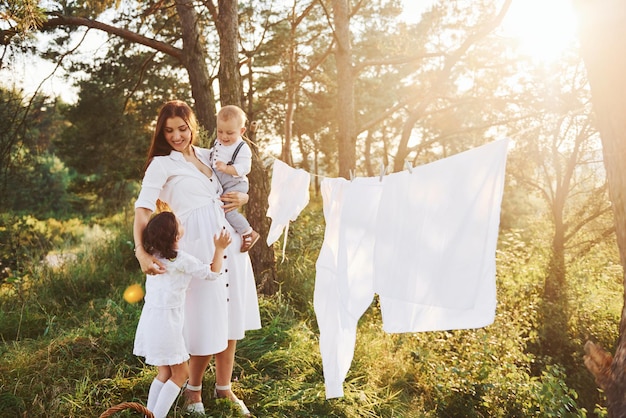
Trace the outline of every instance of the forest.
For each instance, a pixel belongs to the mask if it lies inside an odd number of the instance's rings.
[[[23,57],[35,56],[52,63],[78,93],[73,103],[45,92],[42,84],[32,94],[0,77],[0,417],[94,417],[123,402],[144,403],[156,370],[132,354],[134,335],[143,302],[129,303],[122,298],[126,288],[146,281],[133,252],[133,215],[157,112],[164,102],[178,98],[193,106],[201,127],[199,146],[210,146],[216,135],[216,112],[222,105],[237,104],[249,115],[248,136],[254,151],[246,216],[264,238],[271,226],[267,213],[273,161],[277,159],[311,174],[310,203],[290,226],[287,238],[267,247],[262,238],[251,251],[263,326],[238,343],[233,388],[257,417],[626,417],[626,322],[623,314],[626,255],[626,89],[626,40],[626,6],[610,1],[571,0],[578,28],[570,43],[546,57],[529,50],[506,30],[519,8],[518,0],[443,0],[428,2],[410,19],[400,0],[246,0],[0,1],[0,75],[11,71]],[[494,324],[477,329],[395,334],[384,333],[378,298],[359,321],[356,348],[342,398],[326,400],[313,298],[317,260],[326,229],[319,184],[323,178],[376,177],[431,163],[503,138],[510,138],[496,256],[497,309]],[[232,404],[212,397],[214,373],[207,372],[203,386],[207,416],[239,416]],[[77,52],[95,32],[100,42],[87,56]],[[170,416],[187,417],[181,396]],[[134,416],[129,409],[116,416]]]

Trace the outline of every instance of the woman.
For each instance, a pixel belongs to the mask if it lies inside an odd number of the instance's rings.
[[[241,245],[240,238],[225,219],[224,210],[234,210],[247,202],[247,194],[232,192],[220,197],[222,190],[217,178],[209,167],[209,150],[193,146],[194,141],[197,136],[197,120],[191,108],[182,101],[169,101],[161,108],[150,147],[141,190],[135,205],[134,237],[136,256],[145,274],[159,274],[164,272],[164,265],[144,250],[141,244],[142,233],[159,201],[166,203],[180,220],[186,232],[180,243],[180,248],[206,263],[210,263],[215,249],[212,237],[226,228],[234,242],[225,250],[222,279],[214,281],[192,280],[186,295],[185,310],[185,339],[190,356],[189,365],[190,376],[185,392],[189,411],[204,413],[201,397],[202,378],[211,358],[215,354],[216,383],[215,396],[236,402],[244,415],[249,415],[248,408],[232,392],[230,382],[233,370],[236,341],[243,338],[246,330],[260,329],[260,317],[253,273],[248,253],[238,252]]]

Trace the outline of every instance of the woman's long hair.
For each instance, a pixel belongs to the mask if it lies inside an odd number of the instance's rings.
[[[172,212],[160,212],[151,218],[143,231],[142,238],[142,245],[147,252],[153,255],[159,255],[164,258],[173,259],[177,257],[177,251],[175,248],[178,232],[178,222],[175,216]]]
[[[172,150],[172,148],[165,138],[164,131],[164,127],[167,119],[178,117],[184,120],[191,131],[192,136],[191,141],[192,145],[196,141],[198,129],[198,123],[194,112],[185,102],[178,100],[174,100],[165,103],[161,108],[159,112],[155,128],[148,153],[147,160],[143,170],[144,173],[154,156],[160,156],[169,155]]]

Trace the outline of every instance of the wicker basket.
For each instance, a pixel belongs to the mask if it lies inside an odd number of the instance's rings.
[[[150,411],[144,406],[138,403],[134,402],[124,402],[117,405],[111,407],[101,414],[99,418],[105,418],[113,416],[116,413],[122,411],[126,409],[132,409],[140,413],[149,418],[154,418],[154,416],[151,411]]]

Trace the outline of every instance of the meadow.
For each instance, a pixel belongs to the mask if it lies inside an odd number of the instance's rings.
[[[290,227],[285,262],[281,262],[281,248],[276,247],[280,291],[273,296],[259,296],[263,328],[249,333],[238,345],[233,388],[257,417],[605,417],[604,399],[583,363],[583,345],[588,338],[613,351],[623,299],[620,269],[614,242],[598,244],[585,256],[568,264],[567,344],[559,362],[544,353],[541,336],[541,303],[547,260],[548,240],[522,230],[501,231],[497,256],[498,304],[495,323],[482,329],[408,334],[384,334],[376,300],[360,320],[354,359],[344,387],[345,397],[326,401],[313,300],[315,262],[323,239],[324,223],[320,201],[312,203]],[[0,417],[97,417],[111,406],[127,401],[145,403],[149,385],[157,371],[132,354],[134,333],[143,302],[129,304],[121,297],[127,286],[144,280],[132,252],[131,216],[127,212],[101,220],[44,220],[4,214],[0,226],[4,273],[0,295]],[[205,375],[203,394],[208,417],[238,416],[230,402],[212,399],[213,375],[211,370]],[[179,397],[170,417],[187,417]],[[137,416],[136,412],[122,411],[115,416]]]

